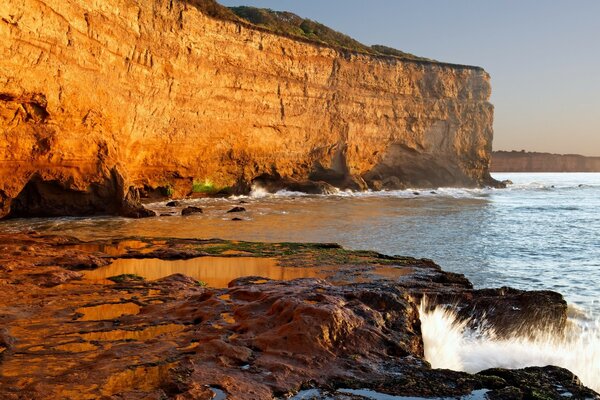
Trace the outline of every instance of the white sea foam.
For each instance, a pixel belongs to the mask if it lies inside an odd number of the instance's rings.
[[[422,304],[420,310],[422,328],[425,351],[425,357],[434,368],[444,368],[474,373],[493,367],[516,369],[532,366],[541,366],[554,365],[569,369],[586,385],[596,391],[600,391],[600,321],[585,322],[580,319],[570,321],[568,332],[562,337],[557,337],[547,332],[538,332],[533,339],[526,337],[515,337],[508,339],[498,339],[492,330],[485,329],[475,332],[467,328],[467,321],[460,321],[454,311],[438,306],[432,311]]]
[[[274,193],[269,192],[264,188],[258,184],[254,184],[249,195],[235,196],[229,197],[234,200],[246,198],[255,199],[274,198],[285,198],[307,196],[324,198],[329,197],[358,198],[379,198],[383,197],[406,198],[431,197],[472,198],[485,196],[497,189],[489,188],[479,189],[473,188],[447,188],[415,189],[411,188],[400,190],[392,190],[374,191],[370,190],[362,191],[343,190],[337,189],[332,193],[316,195],[313,195],[302,192],[284,190],[280,190]]]

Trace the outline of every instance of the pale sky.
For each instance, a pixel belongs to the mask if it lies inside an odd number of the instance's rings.
[[[580,154],[600,156],[600,0],[501,0],[368,0],[218,0],[226,6],[249,5],[293,12],[301,16],[321,22],[366,44],[382,44],[418,55],[442,61],[482,66],[491,74],[493,92],[491,102],[495,105],[494,150],[525,150]]]

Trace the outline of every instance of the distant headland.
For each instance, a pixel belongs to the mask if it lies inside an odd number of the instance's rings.
[[[572,154],[559,154],[519,151],[493,151],[490,169],[493,172],[600,172],[600,157],[587,157],[582,155]]]

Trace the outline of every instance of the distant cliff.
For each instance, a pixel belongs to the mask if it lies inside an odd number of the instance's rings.
[[[496,172],[600,172],[600,157],[586,157],[581,155],[567,154],[566,155],[534,152],[500,151],[494,151],[492,155],[491,171]]]
[[[308,28],[305,38],[274,32],[263,26],[256,26],[210,0],[4,0],[0,6],[0,215],[31,216],[112,213],[139,216],[139,197],[157,193],[181,197],[195,191],[247,192],[256,181],[270,188],[286,187],[328,191],[329,185],[351,189],[452,186],[479,186],[493,183],[488,170],[492,141],[493,106],[488,102],[491,91],[488,74],[482,68],[438,63],[380,47],[364,51],[325,43]]]

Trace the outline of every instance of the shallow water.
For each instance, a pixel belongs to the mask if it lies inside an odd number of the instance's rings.
[[[377,193],[340,193],[334,196],[310,196],[288,192],[268,195],[259,189],[252,196],[226,199],[202,199],[185,201],[184,205],[195,205],[203,208],[205,213],[184,217],[179,215],[138,220],[111,217],[14,220],[0,222],[0,231],[26,231],[32,229],[41,232],[73,235],[84,239],[107,238],[139,235],[230,239],[264,241],[314,241],[337,242],[350,249],[372,249],[388,254],[431,258],[447,270],[463,273],[478,287],[511,286],[524,289],[548,289],[558,291],[592,317],[600,316],[600,174],[514,174],[494,174],[497,179],[510,179],[515,183],[507,189],[447,189],[419,190],[418,195],[412,190]],[[242,201],[248,212],[231,214],[225,212]],[[157,202],[149,206],[158,211],[180,212]],[[241,217],[245,221],[232,221],[232,217]]]
[[[346,389],[342,388],[337,390],[334,394],[348,395],[355,396],[362,399],[377,400],[454,400],[458,399],[463,400],[484,400],[488,397],[484,396],[489,390],[477,390],[468,395],[457,397],[448,398],[448,397],[440,398],[442,397],[434,398],[414,397],[389,395],[384,393],[377,392],[369,389]],[[325,398],[328,399],[333,399],[330,394],[325,393],[318,389],[308,389],[299,392],[294,396],[289,399],[292,400],[317,400]]]
[[[474,373],[491,368],[503,368],[516,369],[532,366],[542,366],[553,365],[565,368],[576,374],[585,385],[600,392],[600,327],[597,322],[593,324],[570,324],[564,337],[557,337],[547,332],[532,332],[532,336],[522,337],[498,338],[493,331],[482,327],[475,331],[467,328],[467,321],[461,321],[453,311],[437,307],[431,312],[423,304],[420,309],[425,356],[434,368],[440,368],[458,370]]]
[[[558,341],[541,333],[536,341],[520,338],[500,342],[490,335],[473,335],[450,316],[425,316],[424,333],[438,339],[439,345],[427,344],[428,358],[436,366],[473,371],[495,366],[516,367],[556,364],[569,368],[581,376],[584,382],[598,391],[600,327],[600,174],[494,174],[498,180],[510,179],[515,183],[507,189],[457,189],[411,190],[376,193],[341,193],[331,196],[311,196],[287,192],[269,195],[257,187],[252,196],[224,199],[203,199],[184,201],[183,206],[194,205],[204,208],[204,213],[185,217],[179,215],[138,220],[111,217],[14,220],[0,222],[0,231],[33,231],[71,235],[84,239],[136,236],[214,238],[279,242],[284,241],[337,242],[350,249],[370,249],[385,253],[431,258],[447,270],[463,273],[478,287],[510,286],[523,289],[548,289],[561,292],[569,302],[573,330],[566,339]],[[225,212],[240,202],[249,211],[233,215]],[[148,205],[159,212],[180,212],[161,203]],[[173,268],[168,271],[189,273],[202,280],[209,280],[203,273]],[[138,273],[124,268],[118,273]],[[98,279],[119,274],[113,271]],[[241,217],[245,221],[232,221],[232,217]],[[253,269],[251,275],[262,275]],[[441,354],[430,353],[443,350]]]
[[[322,278],[326,275],[316,268],[302,268],[284,267],[277,265],[277,260],[270,258],[246,257],[214,257],[209,256],[186,260],[134,259],[117,259],[112,264],[84,273],[84,279],[100,283],[112,283],[106,278],[127,274],[137,275],[149,280],[154,280],[178,273],[186,275],[196,279],[211,287],[218,288],[226,288],[231,281],[237,278],[247,276],[258,276],[278,280],[289,280],[301,278]]]

